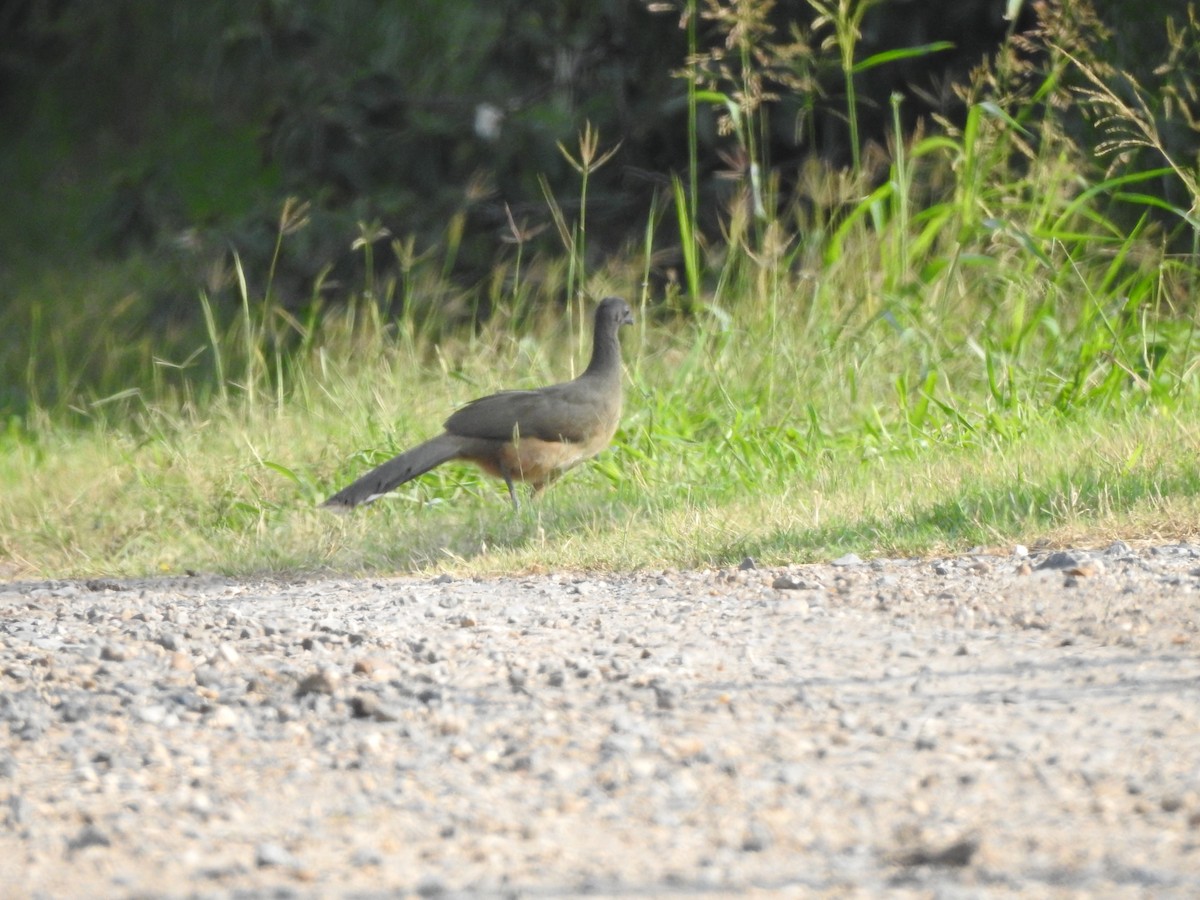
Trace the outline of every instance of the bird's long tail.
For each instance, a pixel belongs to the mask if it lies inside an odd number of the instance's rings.
[[[322,506],[351,508],[374,500],[406,482],[457,456],[460,448],[458,438],[449,434],[441,434],[383,463],[325,501]]]

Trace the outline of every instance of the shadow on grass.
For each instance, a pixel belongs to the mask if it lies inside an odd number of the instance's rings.
[[[733,564],[745,556],[811,561],[833,558],[850,551],[866,555],[921,555],[932,547],[967,548],[1007,539],[1029,539],[1036,534],[1075,523],[1084,526],[1163,502],[1165,498],[1195,498],[1200,496],[1200,471],[1192,469],[1123,472],[1115,473],[1097,467],[1059,471],[1043,483],[1025,482],[983,485],[957,496],[922,504],[906,513],[838,521],[816,528],[776,528],[760,536],[754,536],[725,548],[712,563]],[[1171,533],[1170,522],[1163,522],[1159,533]]]
[[[768,564],[828,560],[851,551],[866,556],[910,556],[1012,541],[1028,542],[1059,528],[1108,529],[1151,515],[1168,502],[1200,497],[1200,473],[1181,462],[1124,470],[1107,463],[1082,464],[1064,459],[1064,465],[1040,478],[990,479],[965,490],[948,485],[926,497],[898,492],[896,508],[883,513],[836,516],[815,527],[804,524],[760,488],[731,505],[729,496],[686,486],[645,494],[630,480],[613,489],[605,477],[585,475],[556,486],[536,502],[523,497],[521,511],[513,512],[504,493],[471,483],[454,495],[423,502],[399,495],[341,517],[318,509],[284,515],[275,525],[298,531],[261,544],[218,567],[226,573],[419,573],[448,567],[490,571],[633,569],[649,565],[690,567],[734,565],[748,555]],[[1173,533],[1165,516],[1153,529],[1157,537]],[[838,502],[854,497],[862,486],[849,485]]]

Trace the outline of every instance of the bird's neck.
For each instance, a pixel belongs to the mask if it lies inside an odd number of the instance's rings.
[[[598,378],[606,378],[619,377],[620,371],[620,350],[619,343],[616,333],[611,331],[597,331],[594,341],[592,358],[583,375]]]

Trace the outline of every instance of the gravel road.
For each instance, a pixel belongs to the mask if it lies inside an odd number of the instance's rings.
[[[206,577],[134,581],[0,583],[0,883],[5,897],[653,896],[718,895],[785,896],[1198,896],[1200,886],[1200,546],[1130,547],[1120,542],[1100,550],[987,553],[939,560],[840,560],[826,565],[613,575],[554,574],[514,578],[256,581]]]

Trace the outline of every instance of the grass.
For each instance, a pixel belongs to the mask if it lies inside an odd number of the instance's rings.
[[[12,575],[79,575],[201,572],[266,573],[444,570],[482,573],[547,569],[617,569],[735,564],[747,554],[765,564],[810,561],[853,551],[863,555],[924,554],[1025,544],[1194,539],[1200,532],[1200,477],[1193,460],[1200,433],[1195,409],[1151,410],[1040,424],[1014,439],[992,441],[988,446],[937,445],[925,450],[876,455],[820,445],[816,454],[781,452],[777,445],[679,438],[645,454],[649,409],[635,399],[622,436],[602,461],[569,475],[537,502],[514,515],[493,483],[481,481],[470,469],[448,467],[366,510],[342,517],[314,507],[332,471],[359,472],[371,459],[344,455],[358,445],[401,446],[389,429],[370,437],[370,417],[339,428],[340,403],[308,415],[268,414],[236,423],[220,417],[150,437],[103,429],[47,435],[44,441],[9,442],[4,461],[3,554]],[[415,437],[426,416],[417,415],[401,431]],[[430,382],[428,393],[446,395],[445,384]],[[341,434],[344,444],[330,446],[328,435]]]
[[[274,304],[270,273],[246,273],[232,260],[242,303],[232,316],[200,298],[202,333],[127,340],[128,304],[107,304],[95,286],[49,277],[25,289],[82,293],[75,316],[56,306],[53,329],[31,312],[25,342],[8,348],[4,369],[23,374],[27,411],[10,417],[0,433],[0,575],[16,577],[186,572],[281,573],[653,568],[735,564],[748,554],[765,564],[859,555],[928,554],[991,546],[1195,539],[1200,532],[1200,338],[1197,334],[1197,255],[1168,250],[1196,226],[1192,217],[1139,192],[1140,184],[1173,177],[1192,191],[1194,175],[1176,164],[1096,170],[1046,108],[1035,140],[1028,130],[1029,109],[1060,87],[1062,55],[1044,84],[1013,78],[1029,95],[1006,96],[1002,73],[979,85],[963,126],[892,143],[886,167],[839,173],[815,167],[800,173],[802,201],[784,205],[755,156],[765,100],[744,72],[689,96],[731,103],[748,169],[722,213],[722,239],[701,241],[693,179],[679,180],[649,201],[644,240],[604,267],[585,267],[586,202],[572,223],[548,196],[563,258],[523,258],[522,227],[513,222],[513,252],[481,289],[494,315],[480,328],[455,328],[433,311],[471,304],[447,280],[460,223],[420,254],[411,239],[391,241],[398,275],[379,263],[389,235],[375,224],[359,229],[369,282],[345,306],[325,306],[318,284],[309,309],[299,318]],[[613,448],[513,514],[500,486],[468,468],[446,465],[367,508],[341,517],[315,508],[322,498],[375,463],[433,433],[455,405],[499,388],[534,386],[574,376],[586,361],[589,324],[584,294],[629,296],[639,321],[624,333],[628,405]],[[660,243],[682,246],[686,288],[668,283],[666,302],[648,295]],[[1088,98],[1166,157],[1134,104],[1114,114],[1100,78],[1088,76]],[[582,178],[607,159],[590,127],[573,158]],[[305,226],[306,208],[290,202],[279,219],[281,242]],[[1086,68],[1086,56],[1075,46],[1069,64]],[[854,22],[846,19],[837,33],[852,42]]]
[[[968,316],[973,332],[945,331],[963,352],[882,315],[863,317],[838,280],[782,313],[766,301],[741,297],[738,315],[652,323],[649,309],[626,335],[627,407],[615,447],[513,515],[499,486],[466,467],[444,466],[369,508],[342,517],[314,508],[332,489],[437,428],[447,409],[498,386],[530,386],[575,373],[585,361],[578,342],[551,314],[525,334],[499,319],[483,330],[436,343],[404,338],[370,316],[329,315],[305,358],[275,364],[253,349],[266,345],[248,307],[240,325],[214,334],[211,353],[227,352],[220,382],[197,386],[173,405],[134,394],[85,407],[89,425],[51,416],[10,429],[0,452],[0,552],[10,575],[141,574],[151,572],[494,571],[720,565],[752,555],[764,563],[794,562],[841,555],[920,554],[1015,543],[1187,538],[1200,532],[1200,479],[1193,462],[1200,437],[1186,328],[1180,328],[1148,380],[1135,372],[1170,329],[1138,326],[1115,343],[1110,321],[1082,310],[1076,322],[1044,326],[1020,341],[1007,330],[1015,318],[1051,321],[1024,293],[1009,289],[989,317]]]

